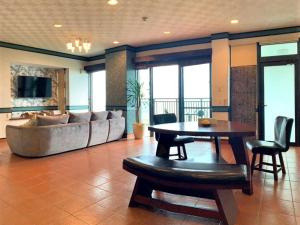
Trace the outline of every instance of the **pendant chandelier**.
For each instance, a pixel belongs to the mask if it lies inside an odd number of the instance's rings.
[[[80,38],[76,38],[73,42],[69,42],[66,44],[68,51],[69,49],[72,53],[77,52],[79,52],[80,53],[84,51],[86,54],[91,48],[91,42],[87,41],[88,40],[83,40]]]

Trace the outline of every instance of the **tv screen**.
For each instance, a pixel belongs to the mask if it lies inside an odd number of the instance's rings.
[[[18,88],[17,97],[32,98],[47,98],[51,97],[52,93],[52,83],[51,78],[40,77],[26,76],[18,76],[17,79]]]

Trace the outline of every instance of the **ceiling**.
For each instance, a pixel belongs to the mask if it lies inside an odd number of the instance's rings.
[[[111,43],[117,39],[121,45],[127,44],[134,46],[138,46],[207,36],[213,33],[226,32],[233,33],[294,26],[300,25],[300,0],[232,0],[228,1],[220,0],[119,0],[119,4],[112,6],[107,4],[107,0],[0,0],[0,41],[2,41],[67,53],[72,53],[66,49],[66,42],[76,37],[87,38],[92,42],[92,47],[88,54],[75,54],[85,56],[92,56],[104,53],[104,49],[119,46]],[[238,19],[239,23],[234,25],[230,24],[230,19]],[[62,24],[62,28],[54,28],[53,24]],[[171,31],[169,35],[164,34],[163,31]],[[149,18],[145,21],[141,20],[144,16]]]

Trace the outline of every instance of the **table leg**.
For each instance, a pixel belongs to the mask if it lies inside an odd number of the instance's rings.
[[[170,149],[172,144],[176,136],[172,135],[166,134],[161,133],[159,137],[156,153],[156,156],[169,159]]]
[[[243,189],[243,193],[250,195],[252,195],[253,194],[252,177],[250,173],[250,162],[249,158],[245,145],[243,137],[230,137],[229,140],[229,142],[231,145],[235,159],[237,164],[246,164],[248,169],[249,182],[248,187]]]

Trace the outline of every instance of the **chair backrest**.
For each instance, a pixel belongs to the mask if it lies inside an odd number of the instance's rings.
[[[175,123],[177,122],[177,118],[175,114],[173,113],[168,113],[166,114],[157,114],[153,116],[153,119],[154,125],[169,123]],[[158,141],[159,137],[159,133],[156,132],[155,135],[156,140]]]
[[[274,135],[275,143],[279,145],[283,148],[283,151],[287,151],[289,149],[290,143],[291,132],[293,123],[293,120],[294,119],[281,116],[277,116],[275,120],[274,131]]]
[[[158,114],[153,116],[153,119],[154,125],[162,124],[167,123],[173,123],[177,122],[177,119],[175,114],[173,113],[169,113],[165,114]]]

